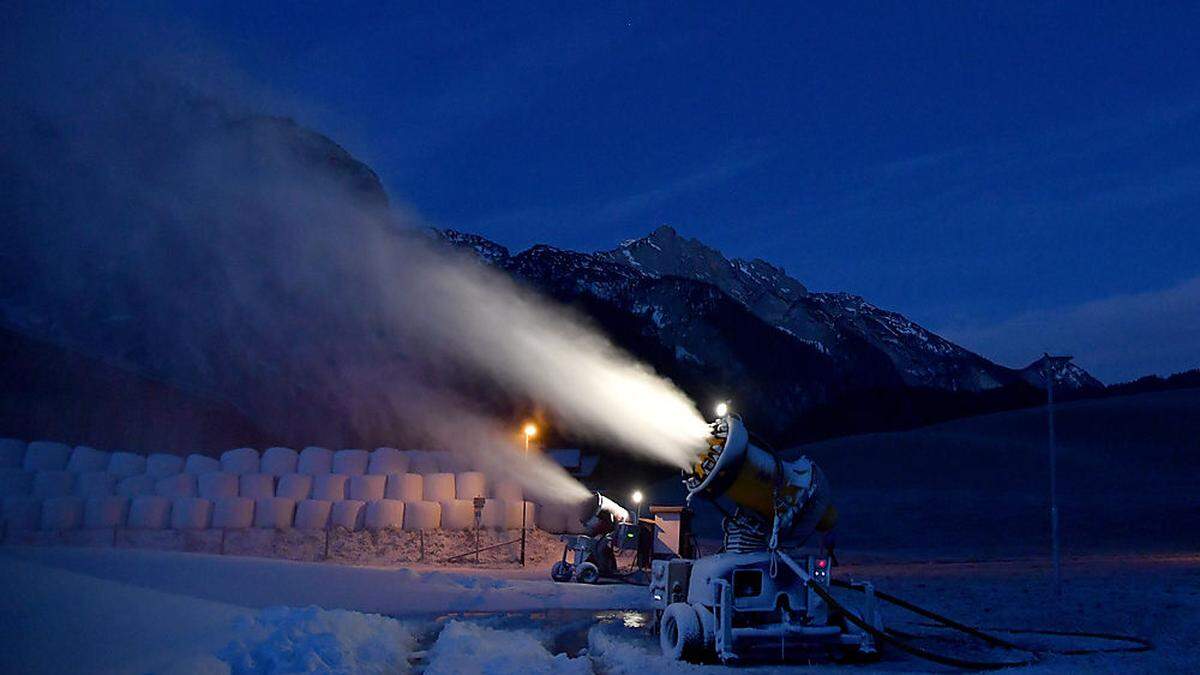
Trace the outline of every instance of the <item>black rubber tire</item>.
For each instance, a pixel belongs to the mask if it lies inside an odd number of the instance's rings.
[[[600,576],[598,567],[594,564],[590,562],[583,562],[577,567],[576,577],[578,581],[582,583],[593,584],[599,580]]]
[[[702,656],[704,648],[704,635],[700,619],[694,609],[686,603],[672,603],[665,610],[660,621],[660,645],[664,656],[671,659],[695,662]]]
[[[571,564],[561,560],[553,564],[550,574],[553,581],[560,582],[570,582],[574,571]]]

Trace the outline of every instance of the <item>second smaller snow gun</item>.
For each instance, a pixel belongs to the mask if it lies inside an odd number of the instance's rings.
[[[617,551],[631,548],[636,550],[641,539],[639,524],[635,522],[629,511],[611,499],[597,492],[590,496],[579,504],[578,519],[588,533],[579,535],[561,535],[564,546],[562,559],[551,568],[551,578],[559,582],[575,581],[583,583],[595,583],[602,578],[624,578],[639,570],[621,570],[617,561]],[[573,554],[568,562],[568,553]]]

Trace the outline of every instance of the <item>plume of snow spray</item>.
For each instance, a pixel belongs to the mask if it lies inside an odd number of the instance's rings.
[[[280,439],[298,443],[380,442],[414,436],[474,454],[479,462],[518,477],[532,493],[552,493],[569,502],[587,493],[559,467],[544,458],[525,459],[514,442],[512,424],[457,393],[456,382],[485,379],[508,394],[543,404],[573,432],[603,439],[665,464],[684,468],[702,445],[708,427],[685,395],[570,312],[478,263],[434,249],[416,230],[420,220],[381,210],[376,177],[333,143],[286,120],[252,114],[243,108],[253,95],[211,89],[240,78],[216,76],[212,64],[174,55],[113,55],[114,46],[83,39],[46,41],[45,26],[25,26],[18,31],[13,53],[41,54],[37,60],[14,65],[0,92],[13,102],[0,116],[7,151],[0,164],[6,187],[0,198],[0,212],[9,224],[0,230],[0,273],[13,282],[0,286],[0,317],[25,330],[234,403]]]

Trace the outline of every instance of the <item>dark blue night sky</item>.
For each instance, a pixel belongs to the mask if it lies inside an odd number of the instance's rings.
[[[1200,366],[1200,56],[1200,7],[1194,4],[840,3],[824,7],[730,3],[550,3],[540,6],[389,3],[338,10],[314,3],[286,3],[287,10],[207,2],[188,7],[127,10],[123,19],[140,16],[146,25],[169,25],[271,90],[285,112],[330,135],[378,171],[393,197],[437,225],[478,232],[517,249],[537,242],[584,250],[610,247],[665,222],[734,256],[768,258],[816,290],[847,290],[905,314],[1008,365],[1021,365],[1047,349],[1073,353],[1105,381]]]

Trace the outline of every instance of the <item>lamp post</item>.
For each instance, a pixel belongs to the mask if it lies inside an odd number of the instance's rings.
[[[1056,468],[1057,458],[1054,397],[1054,385],[1057,369],[1068,365],[1073,357],[1069,356],[1054,356],[1044,353],[1044,362],[1041,370],[1046,384],[1047,400],[1047,438],[1050,469],[1050,509],[1052,552],[1052,562],[1055,596],[1061,596],[1061,578],[1059,532],[1059,521],[1057,501],[1057,483]]]
[[[523,568],[526,563],[527,515],[527,502],[522,494],[522,523],[520,547],[520,560]],[[536,425],[530,422],[525,424],[522,430],[525,445],[524,449],[525,456],[527,459],[531,438],[537,434],[537,429]]]

